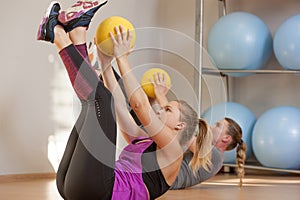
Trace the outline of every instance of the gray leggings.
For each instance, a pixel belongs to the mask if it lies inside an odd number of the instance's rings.
[[[81,100],[82,106],[81,112],[73,128],[66,146],[57,174],[57,187],[61,196],[65,199],[70,199],[74,200],[79,199],[83,200],[104,199],[111,199],[114,182],[114,175],[117,128],[116,130],[115,114],[112,96],[103,83],[90,68],[89,64],[75,46],[71,45],[61,51],[60,54],[65,65],[75,91],[78,96]],[[76,83],[75,79],[80,76],[81,83]],[[86,91],[92,91],[89,95]]]

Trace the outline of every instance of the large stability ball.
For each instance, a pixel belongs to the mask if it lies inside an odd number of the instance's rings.
[[[253,127],[256,121],[256,118],[254,114],[246,107],[245,106],[238,103],[232,102],[223,102],[225,103],[220,103],[213,106],[204,112],[203,117],[204,118],[212,125],[216,122],[225,118],[226,117],[230,118],[237,122],[241,128],[243,133],[242,138],[247,145],[246,157],[249,158],[252,156],[252,133]],[[224,163],[235,163],[236,161],[236,147],[235,149],[228,151],[227,150],[224,154]]]
[[[113,55],[113,44],[109,34],[111,32],[116,35],[115,28],[115,27],[119,27],[121,24],[127,32],[128,28],[132,33],[132,36],[131,47],[133,47],[136,39],[136,35],[134,27],[131,22],[124,18],[119,16],[114,16],[107,18],[100,23],[97,28],[95,37],[96,39],[96,44],[105,54],[109,55]]]
[[[143,89],[147,95],[147,96],[151,98],[155,98],[155,94],[153,85],[151,82],[151,80],[154,81],[154,75],[158,73],[159,73],[165,77],[166,85],[168,88],[171,84],[171,80],[169,74],[164,70],[160,68],[152,68],[148,70],[143,74],[140,82]]]
[[[300,53],[300,14],[293,16],[289,18],[279,26],[274,35],[274,50],[275,56],[282,67],[286,69],[293,70],[299,70],[300,68],[300,61],[299,57]]]
[[[269,59],[272,52],[272,37],[268,28],[262,20],[256,16],[252,14],[244,12],[234,12],[220,18],[210,31],[208,37],[208,52],[216,66],[220,69],[252,70],[260,69],[266,64]],[[246,73],[229,73],[233,76],[242,76],[247,75]]]
[[[252,136],[253,150],[254,154],[259,162],[264,166],[269,167],[287,169],[300,169],[300,125],[300,109],[292,106],[279,106],[271,109],[262,114],[258,119],[254,127]]]

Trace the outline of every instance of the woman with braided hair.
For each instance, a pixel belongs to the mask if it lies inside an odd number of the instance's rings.
[[[237,173],[240,180],[238,185],[241,187],[243,182],[244,172],[244,165],[246,157],[246,143],[242,139],[242,131],[239,125],[233,120],[229,118],[226,118],[215,123],[211,128],[213,135],[213,145],[211,161],[212,163],[212,167],[210,171],[208,171],[200,167],[195,174],[188,165],[193,158],[193,149],[191,145],[190,150],[185,153],[183,159],[179,173],[175,181],[171,187],[171,189],[182,189],[193,186],[205,181],[214,176],[219,172],[223,165],[223,155],[225,151],[231,150],[236,147],[236,160],[238,168],[237,169]]]

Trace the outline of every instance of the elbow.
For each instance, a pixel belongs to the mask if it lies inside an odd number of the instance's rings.
[[[139,113],[147,107],[147,105],[150,105],[149,101],[146,95],[138,95],[140,96],[135,96],[130,99],[130,104],[135,113]]]
[[[133,109],[135,113],[137,113],[141,112],[141,110],[145,107],[145,103],[143,101],[137,100],[138,101],[133,101],[130,103],[132,108]]]

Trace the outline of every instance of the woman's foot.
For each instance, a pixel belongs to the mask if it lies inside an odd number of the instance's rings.
[[[89,23],[90,25],[91,20],[98,9],[107,3],[107,0],[80,0],[82,1],[77,1],[73,6],[65,11],[60,12],[58,19],[63,25],[65,28],[66,32],[69,32],[75,28],[81,26],[86,27],[88,30]]]
[[[37,40],[41,40],[48,41],[52,43],[54,42],[54,28],[58,23],[59,25],[58,18],[59,13],[60,9],[60,6],[58,2],[54,1],[55,2],[51,2],[51,3],[47,9],[45,14],[39,26],[38,32],[37,35]]]

